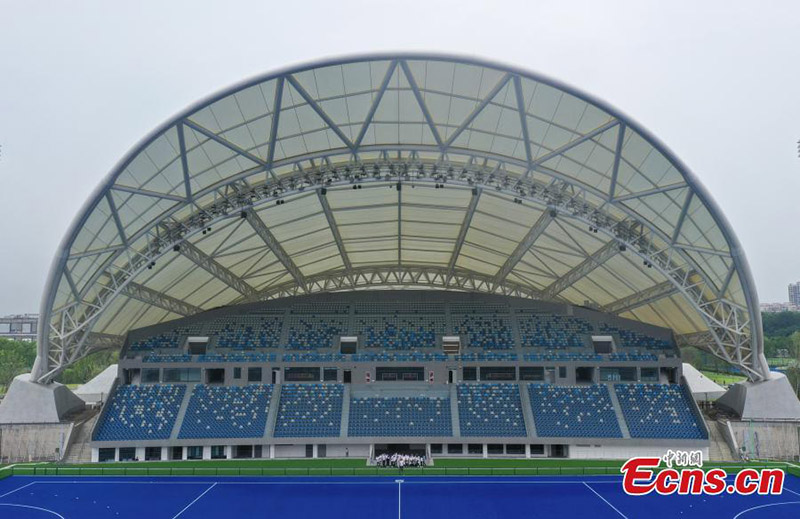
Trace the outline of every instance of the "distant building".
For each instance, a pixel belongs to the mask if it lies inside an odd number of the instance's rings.
[[[21,340],[35,340],[37,335],[38,323],[39,318],[38,314],[24,314],[20,315],[12,315],[0,317],[0,337]]]
[[[785,302],[781,302],[779,303],[761,303],[760,306],[761,311],[767,313],[775,313],[787,311],[791,311],[796,312],[800,311],[800,305],[793,304]]]
[[[789,299],[789,303],[796,306],[800,306],[800,282],[795,282],[797,283],[789,284],[788,289]]]

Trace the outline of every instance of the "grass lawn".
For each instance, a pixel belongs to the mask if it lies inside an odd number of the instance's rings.
[[[785,367],[790,366],[798,362],[797,360],[790,358],[768,358],[767,361],[770,367]]]
[[[711,371],[702,371],[701,373],[716,383],[722,385],[727,386],[739,382],[746,380],[746,376],[737,375],[726,373],[722,373]]]

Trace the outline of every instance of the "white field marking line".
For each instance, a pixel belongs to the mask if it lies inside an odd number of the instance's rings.
[[[398,519],[401,519],[401,486],[403,482],[402,478],[397,480],[395,480],[398,486]]]
[[[34,481],[27,484],[10,491],[2,495],[0,495],[0,499],[1,499],[7,496],[27,487],[36,483],[38,481]]]
[[[789,492],[798,496],[800,496],[800,493],[794,491],[788,488],[784,487],[783,490],[785,490]]]
[[[29,505],[19,504],[4,503],[0,503],[0,506],[5,506],[23,508],[32,509],[46,512],[54,515],[62,519],[66,519],[63,516],[52,510],[44,508]]]
[[[217,485],[217,483],[215,483],[210,486],[179,512],[171,519],[176,519],[181,515],[188,509]]]
[[[45,484],[144,484],[171,485],[208,485],[212,484],[225,485],[388,485],[396,483],[392,481],[216,481],[127,481],[121,480],[105,481],[51,480],[39,480],[32,483]],[[616,484],[622,481],[585,481],[581,480],[559,481],[527,481],[517,480],[513,481],[493,480],[455,480],[445,481],[444,480],[409,480],[403,481],[410,484],[453,484],[457,485],[466,484],[515,484],[520,485],[543,484]]]
[[[783,505],[792,504],[800,504],[800,501],[791,501],[789,502],[783,502],[773,503],[761,505],[746,509],[738,513],[733,519],[736,519],[748,512],[759,509],[764,508]]]
[[[615,511],[622,517],[626,519],[629,519],[613,505],[596,491],[587,483],[583,484],[593,493],[603,501]]]

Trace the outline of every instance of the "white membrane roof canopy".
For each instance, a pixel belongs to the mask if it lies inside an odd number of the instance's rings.
[[[90,351],[121,344],[126,331],[226,305],[315,292],[408,287],[487,292],[593,306],[609,313],[673,329],[682,344],[698,345],[740,368],[754,381],[767,377],[757,296],[743,251],[724,216],[694,175],[658,140],[625,115],[586,94],[538,74],[478,59],[437,55],[393,54],[350,57],[298,66],[252,79],[208,98],[158,128],[135,147],[104,180],[72,224],[56,256],[43,298],[35,379],[45,382]]]

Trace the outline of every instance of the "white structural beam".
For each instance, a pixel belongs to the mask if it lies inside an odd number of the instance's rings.
[[[626,312],[635,308],[650,304],[679,292],[674,283],[668,280],[641,291],[615,301],[601,307],[601,310],[605,312],[619,314]]]
[[[233,143],[209,130],[192,121],[189,119],[184,119],[183,124],[232,151],[253,162],[262,166],[266,167],[267,163],[259,157],[247,151]]]
[[[354,146],[357,150],[362,142],[377,110],[386,91],[398,64],[397,60],[391,61],[384,77],[378,89],[362,126],[354,142]]]
[[[618,125],[620,121],[612,120],[600,126],[586,134],[569,142],[561,147],[554,150],[538,158],[534,161],[532,163],[534,167],[542,164],[555,157],[563,154],[581,144],[601,134]]]
[[[520,76],[517,75],[513,77],[518,111],[520,120],[520,124],[522,132],[523,144],[525,148],[527,163],[529,170],[526,175],[529,173],[533,165],[533,157],[530,142],[529,128],[527,122],[527,114],[524,102],[522,85]]]
[[[412,73],[406,61],[401,61],[400,65],[405,75],[413,93],[418,103],[437,145],[441,148],[443,148],[443,142],[420,90],[415,78]]]
[[[573,285],[609,259],[619,253],[619,244],[614,241],[610,241],[550,285],[543,292],[545,298],[551,300],[567,288]]]
[[[129,282],[122,290],[122,294],[137,300],[163,309],[182,316],[187,316],[202,312],[202,309],[178,299],[134,282]]]
[[[245,296],[253,296],[257,291],[243,280],[190,242],[186,241],[179,245],[180,253],[200,267],[222,281],[227,285]]]
[[[121,348],[124,343],[124,336],[93,332],[88,335],[86,342],[86,349],[85,355],[91,352],[106,349],[116,349]]]
[[[608,195],[540,167],[540,173],[551,176],[552,181],[511,176],[488,162],[496,159],[489,155],[473,154],[469,160],[455,165],[462,172],[448,179],[448,185],[464,189],[490,189],[510,198],[516,197],[556,209],[559,213],[596,228],[611,240],[622,245],[673,282],[708,326],[713,340],[707,347],[712,353],[740,367],[754,380],[764,379],[762,353],[751,342],[751,334],[758,326],[747,308],[710,295],[711,283],[682,246],[673,246],[669,237],[650,222],[641,219],[624,205],[611,201],[597,206],[590,201]],[[85,352],[87,337],[98,317],[130,281],[160,257],[209,226],[239,215],[233,211],[247,211],[274,200],[276,190],[284,197],[289,197],[312,185],[333,189],[358,183],[385,186],[388,180],[402,182],[404,160],[399,149],[382,149],[379,160],[358,162],[358,167],[376,168],[380,175],[354,177],[352,173],[333,172],[328,169],[313,171],[315,165],[296,173],[251,189],[245,193],[228,187],[245,176],[234,175],[227,184],[214,187],[214,201],[192,209],[186,217],[148,227],[128,237],[130,244],[146,238],[149,244],[141,249],[119,251],[94,275],[110,277],[98,294],[90,299],[83,292],[77,303],[57,310],[43,310],[43,323],[47,323],[34,371],[37,380],[48,381]],[[334,290],[342,286],[360,289],[381,285],[392,286],[432,286],[456,290],[487,291],[543,299],[542,291],[527,285],[508,291],[510,284],[506,277],[501,287],[494,284],[494,276],[465,275],[458,269],[444,282],[429,268],[422,274],[406,270],[399,274],[396,267],[392,273],[359,270],[359,276],[344,274],[345,270],[326,271],[324,277],[314,276],[315,284],[307,291]],[[295,278],[280,287],[285,295],[307,293]],[[596,266],[598,258],[570,275],[574,283]],[[437,166],[444,172],[455,164],[427,158],[426,166]],[[439,183],[439,177],[423,175],[412,181],[419,183]],[[563,281],[550,287],[552,299],[570,283]],[[203,259],[198,263],[218,274],[222,271]],[[230,302],[248,301],[261,296],[253,293]],[[60,266],[56,279],[61,279],[67,268]],[[178,203],[170,216],[188,205]],[[227,284],[235,289],[244,285],[240,281]],[[193,195],[199,200],[207,193],[200,190]],[[527,163],[513,162],[519,169],[527,167]],[[68,243],[64,248],[65,259],[71,247]],[[257,174],[264,169],[260,166],[250,172]],[[325,158],[308,155],[304,160]],[[430,146],[423,151],[441,151]],[[96,281],[89,281],[88,287],[96,286]],[[451,272],[442,264],[443,272]],[[409,164],[416,169],[420,163]],[[286,165],[280,160],[275,166]]]
[[[301,287],[305,285],[304,277],[300,270],[296,265],[289,254],[283,248],[278,240],[267,227],[261,218],[254,211],[246,211],[246,217],[247,221],[253,229],[276,256],[293,278]],[[250,294],[244,294],[249,296]]]
[[[611,183],[609,189],[609,200],[614,200],[615,196],[620,163],[622,158],[622,150],[624,142],[626,127],[625,123],[620,123],[615,150],[615,155],[612,170]]]
[[[448,271],[453,272],[465,240],[466,235],[469,230],[471,223],[482,193],[482,189],[475,187],[477,188],[473,188],[473,194],[464,216],[456,242],[448,264]]]
[[[317,193],[319,201],[340,254],[344,265],[347,270],[351,270],[352,266],[344,245],[342,237],[327,199],[326,194],[322,194],[322,188]]]
[[[447,268],[439,266],[422,266],[389,265],[377,267],[355,267],[349,272],[342,271],[321,273],[306,278],[306,287],[301,289],[295,282],[289,282],[267,288],[259,292],[254,299],[266,300],[303,294],[356,290],[367,287],[412,287],[416,286],[460,291],[492,293],[531,299],[539,299],[540,293],[531,287],[506,281],[499,286],[494,284],[493,277],[461,269],[452,272]]]
[[[448,149],[455,141],[469,126],[486,107],[508,83],[512,79],[512,74],[505,74],[495,86],[462,122],[453,132],[445,143],[444,146]]]
[[[513,270],[522,258],[545,231],[554,218],[549,208],[544,211],[508,257],[495,276],[495,283],[501,283]]]
[[[351,141],[325,111],[317,102],[292,75],[287,75],[286,79],[309,105],[323,120],[329,127],[341,140],[346,146],[352,150],[355,150],[355,146]]]

